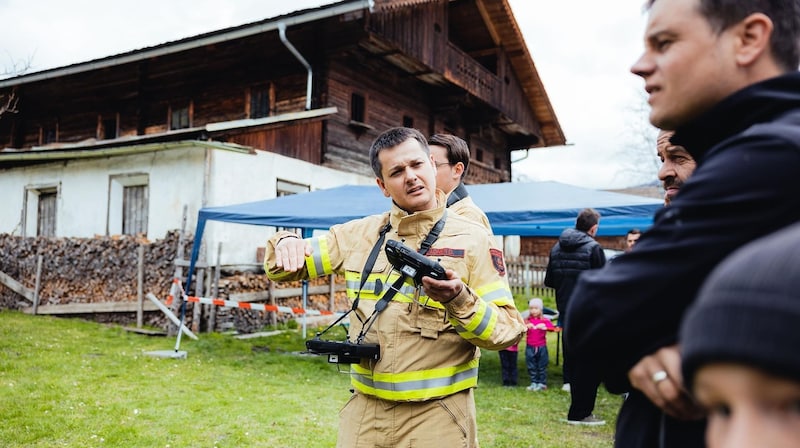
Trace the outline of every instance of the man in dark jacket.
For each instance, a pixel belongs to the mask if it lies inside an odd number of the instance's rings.
[[[726,1],[694,0],[650,0],[644,53],[630,70],[644,79],[651,107],[650,122],[661,129],[676,129],[671,143],[685,147],[696,161],[698,167],[668,207],[657,212],[653,227],[641,237],[634,251],[620,256],[602,270],[585,273],[579,280],[565,320],[570,331],[564,335],[575,359],[596,366],[609,392],[630,392],[619,414],[615,442],[617,447],[703,447],[704,423],[690,420],[700,415],[683,389],[677,333],[683,315],[709,272],[732,251],[750,241],[800,219],[800,197],[797,193],[797,180],[800,167],[800,61],[800,0],[752,0]]]
[[[586,270],[602,268],[607,260],[601,247],[594,239],[599,225],[600,214],[593,209],[588,208],[581,211],[576,220],[575,228],[565,229],[551,251],[544,282],[547,286],[555,289],[557,307],[561,317],[565,314],[575,285],[580,274]],[[565,343],[563,368],[564,390],[570,391],[572,399],[567,421],[572,424],[599,425],[606,423],[592,415],[599,383],[597,376],[591,369],[576,370],[572,368],[572,361],[569,348]],[[563,324],[564,320],[560,317],[560,322],[566,335],[567,329]]]

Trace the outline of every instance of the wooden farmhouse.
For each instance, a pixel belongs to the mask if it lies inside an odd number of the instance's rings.
[[[141,234],[154,240],[181,226],[184,206],[188,211],[187,229],[193,230],[199,208],[265,199],[343,184],[374,184],[367,155],[374,137],[391,126],[417,127],[426,135],[443,132],[459,135],[470,144],[472,158],[467,183],[510,182],[512,150],[561,145],[566,141],[507,0],[347,0],[103,58],[0,80],[0,96],[11,108],[0,116],[0,185],[4,206],[0,212],[0,233],[28,236],[85,237],[96,235]],[[255,262],[256,250],[269,235],[268,230],[242,231],[241,226],[211,223],[204,237],[211,247],[224,240],[226,263]]]

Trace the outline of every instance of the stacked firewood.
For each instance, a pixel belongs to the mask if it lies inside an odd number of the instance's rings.
[[[292,314],[267,312],[237,308],[222,308],[217,310],[218,329],[222,329],[226,326],[231,327],[240,333],[250,333],[261,331],[264,327],[273,323],[284,324],[298,316]],[[229,301],[231,294],[254,292],[261,292],[269,290],[270,282],[263,273],[243,272],[237,272],[220,279],[218,297]],[[330,300],[329,295],[317,294],[310,294],[307,299],[306,308],[313,310],[338,311],[343,311],[348,307],[346,293],[342,291],[335,294],[335,304],[334,309],[330,310]],[[279,299],[277,305],[295,308],[303,308],[301,296]],[[276,290],[287,288],[301,288],[301,281],[277,283],[271,286]],[[331,278],[326,276],[308,281],[310,286],[328,286]],[[335,276],[335,282],[340,285],[344,283],[343,276]]]
[[[144,247],[144,292],[165,300],[169,294],[175,270],[174,261],[179,240],[179,231],[170,231],[163,240],[150,241],[130,236],[97,236],[93,238],[50,238],[42,237],[24,238],[0,233],[0,270],[28,288],[34,289],[38,255],[43,255],[39,306],[83,303],[120,302],[133,302],[137,300],[138,262],[138,249],[140,245]],[[215,329],[201,325],[204,331],[215,331],[233,329],[239,332],[258,332],[273,321],[272,313],[233,308],[216,307]],[[268,291],[270,284],[263,272],[237,272],[227,273],[223,272],[216,297],[229,301],[231,294]],[[0,284],[0,308],[19,309],[32,305],[14,292]],[[104,313],[83,316],[97,321],[130,325],[135,322],[135,313]],[[161,311],[145,313],[145,324],[166,329],[170,324]],[[329,295],[309,295],[307,309],[330,310]],[[277,305],[292,307],[302,307],[301,297],[279,299]],[[347,308],[347,297],[341,292],[336,294],[334,311],[341,311]],[[301,282],[274,283],[273,289],[300,288]],[[192,325],[194,303],[187,304],[186,325]],[[296,316],[279,312],[275,317],[278,323],[283,323]],[[329,276],[310,281],[310,285],[327,285],[330,281]],[[190,254],[192,238],[188,236],[184,240],[184,254]],[[336,282],[340,284],[345,280],[337,275]],[[202,295],[209,297],[213,292],[207,291]],[[204,316],[208,314],[208,304]]]
[[[165,298],[168,294],[174,269],[173,261],[178,243],[178,232],[168,232],[166,238],[153,242],[134,237],[55,238],[37,237],[29,239],[0,233],[0,270],[32,290],[35,285],[38,255],[42,255],[40,305],[54,305],[70,303],[118,302],[137,301],[138,257],[138,246],[144,246],[144,290]],[[0,302],[4,307],[19,308],[19,299],[9,290],[4,288],[0,293]]]

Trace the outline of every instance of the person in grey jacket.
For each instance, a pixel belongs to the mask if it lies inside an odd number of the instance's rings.
[[[602,248],[594,238],[599,226],[600,215],[597,211],[588,208],[581,211],[576,220],[575,228],[565,229],[551,251],[544,282],[547,286],[555,289],[557,307],[561,316],[565,315],[574,287],[580,274],[585,271],[603,267],[607,261]],[[569,348],[565,343],[563,368],[564,390],[570,391],[572,400],[567,421],[572,424],[599,425],[606,423],[592,415],[600,379],[589,369],[583,369],[579,372],[571,369],[572,362]],[[569,331],[560,319],[559,323],[565,333]]]

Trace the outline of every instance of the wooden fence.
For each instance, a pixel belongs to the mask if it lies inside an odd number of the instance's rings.
[[[77,314],[137,312],[137,327],[142,328],[142,316],[144,311],[157,311],[156,306],[141,299],[144,294],[142,275],[144,268],[141,248],[139,249],[138,300],[121,302],[74,303],[51,305],[40,305],[38,300],[39,278],[41,274],[37,272],[36,289],[30,289],[0,271],[0,284],[10,288],[33,305],[29,308],[24,308],[23,311],[30,314]],[[543,285],[548,258],[543,256],[522,256],[514,258],[506,258],[506,272],[512,292],[529,297],[552,297],[555,291]],[[239,293],[231,292],[228,300],[243,302],[264,302],[274,305],[287,299],[297,300],[302,293],[301,288],[278,288],[270,281],[268,289],[263,291]],[[197,268],[198,279],[196,295],[217,297],[220,266],[210,267],[203,263],[198,263]],[[327,284],[309,285],[308,295],[329,295],[329,309],[334,309],[334,295],[343,292],[345,284],[335,281],[335,276],[331,276]],[[208,321],[206,328],[215,329],[216,306],[202,305],[209,310],[205,314]],[[193,307],[192,325],[194,331],[199,331],[200,314],[201,306]],[[188,265],[188,260],[178,259],[172,262],[178,268],[176,275],[183,280],[181,268]],[[277,316],[272,312],[273,325]]]
[[[544,286],[544,279],[549,257],[543,256],[521,256],[513,258],[510,257],[506,258],[506,270],[510,286],[513,293],[528,296],[549,296],[554,294],[552,289]]]

